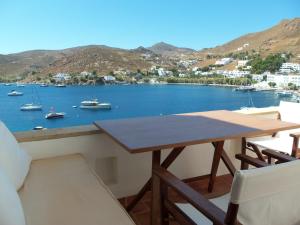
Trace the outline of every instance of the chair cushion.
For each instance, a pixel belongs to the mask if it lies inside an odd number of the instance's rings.
[[[32,162],[30,171],[22,188],[19,193],[24,209],[27,225],[119,225],[133,225],[134,223],[123,208],[104,184],[89,167],[83,157],[79,154],[69,155],[46,159],[36,160]]]
[[[25,225],[25,220],[21,202],[18,195],[14,185],[8,177],[4,172],[2,168],[0,168],[0,224],[3,225]]]
[[[234,203],[239,205],[238,219],[242,224],[253,225],[261,224],[268,225],[291,225],[300,224],[300,197],[299,193],[300,181],[300,160],[294,160],[296,161],[260,168],[237,171],[235,174],[232,186],[230,202]]]
[[[292,153],[293,142],[293,138],[289,136],[291,133],[295,133],[300,132],[300,130],[298,129],[294,129],[292,130],[282,131],[278,133],[275,137],[267,136],[268,137],[264,137],[250,138],[246,141],[256,145],[257,145],[259,149],[270,149],[290,154]],[[298,144],[299,148],[300,148],[300,143]]]
[[[279,110],[280,116],[282,121],[294,123],[299,123],[300,125],[300,104],[298,103],[282,101],[281,100],[279,106]]]
[[[25,178],[29,170],[30,165],[31,161],[31,157],[22,149],[20,147],[14,136],[12,134],[4,124],[4,123],[0,121],[0,165],[9,178],[12,182],[17,190],[22,186]]]
[[[176,205],[192,219],[196,224],[203,225],[213,225],[213,223],[208,219],[192,205],[188,203],[177,203]],[[211,202],[213,203],[225,212],[227,212],[228,205],[230,197],[230,193],[227,194],[217,198],[210,199]]]

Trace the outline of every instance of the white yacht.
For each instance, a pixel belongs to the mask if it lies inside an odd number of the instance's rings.
[[[67,86],[64,84],[56,84],[55,87],[59,87],[62,88]]]
[[[81,102],[80,108],[83,109],[111,109],[111,104],[109,103],[98,103],[100,102],[96,99],[92,99],[94,100],[86,100]]]
[[[38,104],[30,103],[29,104],[25,104],[20,107],[20,110],[23,111],[41,111],[42,109],[42,105]]]
[[[240,86],[240,87],[233,89],[236,91],[248,92],[249,91],[255,91],[256,90],[255,87],[251,86]]]
[[[15,91],[17,90],[13,90],[6,95],[11,96],[22,96],[23,94],[23,92]]]
[[[65,114],[64,112],[57,112],[59,113],[55,112],[53,112],[53,111],[45,115],[45,119],[55,119],[62,118],[66,115]]]

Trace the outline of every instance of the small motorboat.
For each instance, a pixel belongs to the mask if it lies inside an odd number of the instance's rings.
[[[21,83],[17,83],[17,85],[15,86],[20,87],[25,87],[25,84]]]
[[[39,87],[48,87],[49,85],[45,83],[43,83],[39,85],[41,86]]]
[[[11,83],[5,83],[4,86],[11,86]]]
[[[13,90],[6,95],[11,96],[22,96],[23,94],[23,92],[19,92],[15,90]]]
[[[251,86],[240,86],[240,87],[233,89],[236,91],[240,91],[245,92],[254,91],[257,89],[255,87]]]
[[[47,119],[55,119],[62,118],[66,115],[65,114],[64,112],[57,112],[59,113],[55,112],[51,112],[45,115],[46,120]]]
[[[67,86],[64,84],[56,84],[55,87],[57,87],[62,88]]]
[[[48,129],[43,127],[43,126],[37,126],[32,129],[34,130],[45,130]]]
[[[30,103],[29,104],[25,104],[20,107],[20,110],[23,111],[41,111],[42,109],[42,105]]]
[[[92,99],[94,100],[90,100],[82,101],[80,107],[82,109],[111,109],[111,104],[109,103],[99,103],[97,99]]]
[[[275,93],[279,96],[277,97],[292,97],[293,96],[293,92],[289,91],[279,91]]]

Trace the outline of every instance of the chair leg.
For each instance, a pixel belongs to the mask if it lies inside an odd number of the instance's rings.
[[[244,155],[246,155],[246,138],[244,137],[242,138],[241,149],[241,153]],[[242,160],[241,163],[241,170],[247,170],[249,168],[249,164]]]
[[[291,156],[297,158],[298,148],[299,142],[299,138],[298,137],[294,137],[293,140],[293,144]]]
[[[259,160],[260,158],[260,160],[265,162],[265,160],[261,152],[257,146],[251,143],[247,143],[248,147],[251,147],[256,154],[258,158]]]

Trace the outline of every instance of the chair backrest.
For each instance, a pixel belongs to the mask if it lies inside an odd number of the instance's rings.
[[[261,224],[268,225],[293,225],[300,224],[300,159],[292,162],[284,163],[272,166],[261,168],[246,170],[241,170],[236,172],[232,186],[231,197],[230,202],[239,205],[238,212],[238,219],[242,224],[253,225]]]
[[[288,102],[284,101],[280,101],[279,108],[280,118],[282,121],[296,123],[300,123],[300,103]]]

